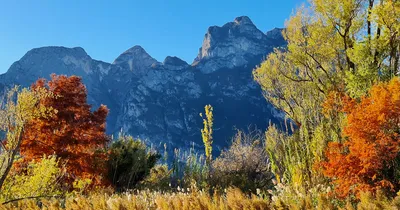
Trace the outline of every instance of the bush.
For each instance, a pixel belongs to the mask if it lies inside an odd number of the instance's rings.
[[[141,187],[144,188],[155,190],[160,190],[165,191],[169,189],[170,189],[170,180],[172,172],[173,171],[168,168],[168,165],[164,164],[160,164],[156,165],[150,170],[150,174],[140,183]]]
[[[59,160],[54,156],[44,156],[39,162],[32,161],[28,164],[27,168],[16,171],[15,170],[11,171],[4,184],[0,192],[0,202],[6,202],[12,200],[25,198],[30,197],[42,197],[55,196],[63,194],[62,183],[65,172],[65,168],[64,170],[63,167],[59,167]]]
[[[220,156],[212,162],[211,177],[211,181],[214,186],[218,186],[222,188],[226,188],[230,186],[234,186],[244,191],[250,191],[255,193],[257,189],[264,190],[270,189],[272,186],[272,181],[273,175],[270,170],[270,165],[267,153],[262,142],[263,136],[257,132],[246,134],[239,130],[234,138],[231,147],[227,150],[222,152]]]
[[[140,140],[134,140],[131,136],[127,136],[120,134],[119,138],[114,142],[111,145],[109,149],[109,173],[108,177],[112,184],[119,190],[123,190],[130,189],[134,188],[137,184],[150,174],[150,170],[154,167],[156,163],[161,157],[158,153],[153,152],[148,149],[145,143]]]

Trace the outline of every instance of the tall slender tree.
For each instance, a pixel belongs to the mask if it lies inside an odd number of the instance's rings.
[[[207,162],[207,164],[210,164],[212,160],[212,150],[213,136],[212,138],[213,132],[213,107],[210,105],[206,105],[205,108],[205,117],[203,118],[203,122],[204,128],[202,129],[201,130],[203,142],[205,147],[205,151]],[[203,117],[202,113],[200,113],[200,116]]]

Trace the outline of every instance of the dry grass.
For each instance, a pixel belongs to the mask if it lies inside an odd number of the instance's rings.
[[[66,198],[65,200],[55,199],[43,199],[39,201],[35,200],[25,200],[0,206],[0,209],[29,209],[34,210],[38,209],[55,210],[61,209],[74,210],[119,210],[154,209],[167,210],[171,209],[194,210],[208,209],[223,210],[250,209],[254,210],[269,209],[269,201],[256,196],[247,196],[237,189],[229,189],[226,194],[218,196],[218,195],[211,196],[203,192],[194,192],[162,193],[158,192],[142,191],[134,193],[114,194],[110,195],[106,194],[95,194],[88,196],[77,196]]]
[[[7,204],[2,206],[0,204],[0,209],[11,210],[17,209],[38,210],[44,209],[47,210],[57,210],[61,209],[74,210],[173,210],[238,210],[285,209],[318,209],[325,210],[332,209],[355,210],[376,210],[385,209],[389,210],[400,209],[400,196],[390,199],[379,193],[374,196],[367,194],[362,195],[359,203],[343,203],[338,206],[334,206],[331,199],[320,197],[314,203],[310,197],[299,197],[295,200],[297,201],[274,197],[271,201],[260,196],[248,196],[244,194],[238,189],[229,189],[222,195],[210,195],[202,191],[165,193],[146,190],[119,194],[101,193],[97,193],[87,196],[77,195],[69,197],[65,199],[47,199],[37,200],[29,199]]]

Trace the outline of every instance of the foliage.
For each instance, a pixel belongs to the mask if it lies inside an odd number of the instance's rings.
[[[205,108],[205,118],[203,118],[203,120],[204,128],[201,130],[203,142],[205,147],[205,151],[207,162],[210,163],[212,159],[212,146],[213,140],[212,136],[213,132],[213,107],[210,105],[206,105]],[[202,113],[200,113],[200,116],[203,117]]]
[[[210,182],[216,187],[223,189],[230,187],[236,187],[245,192],[249,192],[256,193],[256,190],[266,190],[271,188],[273,175],[270,170],[269,158],[263,144],[264,137],[258,133],[254,132],[247,134],[242,131],[239,131],[233,139],[232,144],[229,149],[222,151],[221,155],[213,161],[212,165],[211,178]]]
[[[170,180],[172,172],[172,170],[168,168],[168,165],[164,164],[157,164],[150,170],[150,174],[140,183],[140,187],[142,188],[154,190],[160,190],[165,191],[169,189],[170,189]]]
[[[17,154],[19,153],[23,135],[22,134],[26,129],[28,121],[29,122],[40,117],[45,119],[51,117],[54,113],[54,109],[51,107],[46,107],[39,103],[42,100],[53,98],[53,94],[42,88],[39,88],[34,91],[25,88],[20,91],[18,87],[15,87],[10,90],[0,104],[0,131],[5,133],[5,139],[1,140],[0,159],[0,189],[1,189],[12,167]]]
[[[369,88],[378,81],[385,81],[391,78],[397,73],[399,64],[399,23],[398,14],[400,2],[390,0],[386,1],[346,0],[333,1],[329,0],[310,0],[310,7],[301,7],[288,22],[284,35],[288,44],[287,49],[283,50],[276,49],[253,73],[255,79],[261,86],[264,91],[266,99],[279,109],[286,113],[287,117],[296,124],[296,129],[292,135],[278,131],[272,127],[268,133],[269,137],[267,145],[272,144],[278,150],[269,149],[272,163],[272,168],[280,173],[279,178],[286,183],[296,188],[301,187],[305,193],[311,187],[320,183],[326,183],[326,179],[317,171],[313,167],[315,163],[324,160],[325,156],[323,152],[328,142],[342,142],[341,127],[344,115],[333,108],[329,113],[324,113],[322,104],[326,101],[329,95],[333,92],[340,96],[346,93],[355,98],[365,95]]]
[[[146,144],[139,140],[134,140],[131,136],[127,136],[121,133],[116,141],[111,144],[109,148],[109,156],[108,160],[109,172],[108,177],[112,184],[118,189],[123,190],[130,189],[134,188],[137,184],[150,174],[151,169],[155,166],[156,162],[162,157],[158,154],[148,150]]]
[[[87,104],[87,94],[86,89],[80,77],[74,76],[57,76],[53,74],[50,81],[46,82],[44,79],[40,79],[31,87],[35,91],[42,89],[46,89],[57,97],[41,99],[40,105],[46,107],[51,107],[57,110],[56,114],[50,117],[42,117],[31,120],[24,131],[23,140],[21,146],[21,154],[25,162],[40,159],[43,154],[50,155],[54,154],[66,163],[67,173],[67,182],[72,183],[75,178],[84,179],[93,179],[93,184],[98,185],[103,185],[107,184],[103,178],[105,171],[106,156],[103,151],[108,141],[108,138],[105,133],[105,122],[108,111],[106,107],[102,105],[95,111],[91,113],[91,106]]]
[[[54,156],[50,156],[48,157],[44,156],[39,162],[31,161],[26,169],[23,173],[13,170],[7,178],[0,192],[0,202],[6,202],[12,200],[31,197],[44,197],[62,195],[63,191],[62,190],[63,186],[62,179],[65,173],[64,168],[59,167],[59,160]]]
[[[369,191],[374,192],[379,189],[394,192],[400,191],[400,170],[399,166],[400,162],[400,101],[400,80],[396,78],[387,83],[381,83],[376,85],[371,88],[369,95],[361,98],[360,102],[348,98],[343,101],[343,111],[347,113],[346,119],[348,123],[344,126],[343,135],[347,140],[343,143],[331,142],[326,152],[327,161],[323,163],[324,170],[324,174],[333,179],[333,182],[337,185],[336,190],[338,196],[343,198],[351,194],[355,194],[359,197],[361,192]]]

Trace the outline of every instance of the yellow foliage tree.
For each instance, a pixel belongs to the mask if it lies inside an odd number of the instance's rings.
[[[15,87],[10,90],[1,103],[0,108],[0,131],[5,132],[5,139],[1,140],[0,161],[0,189],[1,189],[13,165],[16,156],[19,152],[20,147],[25,126],[32,120],[41,117],[48,117],[57,112],[53,108],[44,106],[39,103],[42,99],[55,96],[46,90],[41,88],[34,91],[25,88],[20,91],[18,87]]]
[[[204,119],[202,113],[200,113],[200,115],[203,119],[203,123],[204,127],[205,128],[201,129],[202,137],[205,148],[206,157],[207,159],[207,163],[210,163],[212,159],[212,146],[213,140],[212,136],[213,132],[213,107],[210,105],[206,105],[205,108],[205,117]]]

